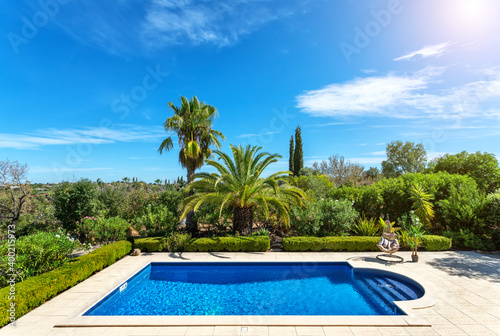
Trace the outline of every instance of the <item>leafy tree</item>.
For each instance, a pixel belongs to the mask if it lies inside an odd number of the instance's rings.
[[[187,186],[187,190],[196,189],[196,193],[184,199],[181,205],[183,209],[182,218],[191,210],[196,211],[204,203],[218,204],[221,214],[224,208],[229,207],[233,210],[233,230],[245,236],[251,233],[255,208],[261,208],[268,219],[270,209],[274,209],[278,217],[288,226],[290,221],[289,214],[291,205],[301,206],[305,194],[300,188],[290,185],[286,182],[289,177],[289,171],[282,171],[271,174],[265,178],[261,176],[266,168],[271,164],[276,162],[281,156],[258,151],[262,148],[256,146],[236,147],[231,145],[233,158],[219,150],[214,151],[218,156],[218,160],[207,160],[207,164],[215,168],[218,173],[197,173],[193,182]]]
[[[319,165],[316,161],[313,165],[313,168],[319,170],[321,174],[328,175],[330,179],[337,187],[349,183],[355,185],[362,181],[364,168],[363,166],[357,163],[352,163],[348,160],[347,160],[342,156],[337,155],[333,155],[328,158],[328,161],[322,161]]]
[[[76,222],[87,216],[94,216],[97,212],[97,202],[98,190],[96,185],[87,179],[82,179],[74,183],[64,182],[56,187],[52,196],[55,208],[55,217],[62,222],[63,228],[69,231],[75,230],[76,226],[75,227]]]
[[[436,172],[445,171],[452,174],[456,174],[467,175],[473,178],[476,182],[481,190],[485,192],[490,193],[500,187],[500,170],[498,162],[494,155],[489,153],[483,153],[479,152],[473,153],[463,152],[456,154],[447,154],[439,158],[434,159],[430,164],[429,171]]]
[[[424,171],[426,164],[426,151],[421,143],[417,144],[410,142],[395,141],[393,141],[387,145],[386,150],[387,160],[382,161],[382,172],[385,177],[396,177],[406,173],[415,173]]]
[[[289,150],[289,170],[290,172],[294,172],[294,143],[293,134],[290,139]]]
[[[164,126],[166,132],[172,132],[177,135],[180,149],[179,154],[179,161],[182,167],[187,169],[187,182],[190,183],[193,179],[195,170],[203,166],[205,159],[209,157],[212,153],[210,146],[221,147],[220,139],[225,140],[224,135],[219,131],[212,129],[213,123],[218,114],[215,107],[201,102],[195,95],[190,101],[181,95],[181,106],[178,107],[171,102],[167,103],[173,111],[174,115],[166,119]],[[168,136],[161,144],[158,150],[160,154],[173,148],[172,136]],[[197,224],[192,219],[194,213],[189,213],[186,219],[186,226],[189,231],[194,234],[197,232]]]
[[[381,174],[380,170],[376,167],[370,167],[368,170],[364,171],[364,177],[367,179],[374,181],[378,180],[381,176]]]
[[[27,179],[28,166],[20,164],[18,161],[12,161],[6,160],[4,161],[0,161],[0,221],[7,221],[14,225],[18,221],[25,208],[30,203],[31,189]]]
[[[298,125],[295,131],[295,146],[293,158],[293,170],[294,176],[299,176],[300,172],[303,167],[303,148],[301,134],[301,129]]]

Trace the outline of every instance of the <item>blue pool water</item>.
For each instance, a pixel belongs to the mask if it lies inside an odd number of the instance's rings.
[[[360,271],[353,269],[348,263],[241,263],[225,262],[223,263],[152,263],[106,297],[84,314],[96,316],[121,315],[398,315],[402,313],[394,307],[393,301],[417,299],[423,295],[423,290],[418,284],[387,272],[379,271]]]

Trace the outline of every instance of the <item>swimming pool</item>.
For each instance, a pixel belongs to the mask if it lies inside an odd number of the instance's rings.
[[[358,270],[345,262],[223,262],[208,263],[204,262],[170,263],[152,262],[138,272],[85,312],[83,316],[145,316],[262,315],[404,315],[392,301],[414,300],[423,296],[424,290],[417,282],[394,273],[377,270]]]

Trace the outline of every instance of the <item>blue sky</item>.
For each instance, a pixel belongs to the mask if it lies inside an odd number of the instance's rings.
[[[431,158],[447,153],[483,151],[500,155],[500,19],[500,2],[493,0],[346,1],[252,0],[191,1],[147,0],[142,1],[52,0],[31,1],[9,0],[0,3],[3,18],[0,22],[0,108],[0,157],[29,164],[30,179],[35,182],[54,182],[84,178],[112,181],[132,176],[150,182],[156,179],[172,179],[185,174],[179,163],[176,149],[159,156],[156,149],[166,135],[161,125],[172,112],[166,107],[169,101],[179,104],[180,96],[197,96],[201,100],[218,108],[219,116],[213,127],[226,135],[225,150],[232,144],[253,144],[284,157],[271,170],[287,169],[289,140],[298,124],[302,128],[306,166],[336,153],[366,166],[378,166],[385,157],[385,145],[392,140],[423,142]]]

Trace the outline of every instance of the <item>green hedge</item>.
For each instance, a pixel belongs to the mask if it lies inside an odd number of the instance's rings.
[[[324,250],[353,252],[354,251],[378,251],[377,243],[381,239],[377,237],[348,236],[350,237],[287,237],[283,238],[283,247],[285,251],[320,251]],[[441,236],[425,235],[423,241],[423,245],[427,251],[439,251],[449,249],[451,246],[451,239]]]
[[[9,296],[10,286],[0,289],[0,309],[3,313],[0,317],[0,327],[10,323],[8,312],[11,302],[15,302],[15,311],[16,319],[22,316],[58,294],[84,280],[94,273],[110,265],[131,251],[131,243],[127,241],[120,241],[100,248],[90,253],[77,258],[56,269],[40,275],[29,278],[24,281],[17,283],[15,287],[15,301],[9,300]]]
[[[350,237],[287,237],[283,238],[283,249],[286,251],[319,251],[323,250],[342,251],[346,251],[350,252],[355,251],[378,251],[378,247],[376,245],[380,239],[379,237],[348,236]]]
[[[452,244],[452,240],[449,238],[441,236],[433,235],[424,235],[423,238],[423,247],[428,251],[442,251],[451,248]]]
[[[245,252],[264,252],[270,248],[270,241],[268,236],[259,236],[255,237],[224,237],[206,238],[192,239],[186,247],[184,251],[193,252],[219,252],[223,251],[238,252],[238,251]]]
[[[166,238],[164,237],[147,237],[149,238],[145,238],[135,239],[134,244],[134,248],[137,248],[144,252],[159,252],[164,250],[166,242]]]

